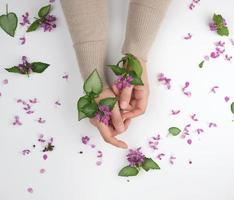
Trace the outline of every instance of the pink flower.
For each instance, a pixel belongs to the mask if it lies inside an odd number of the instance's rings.
[[[189,33],[185,36],[184,35],[184,39],[187,40],[191,39],[192,37],[192,35],[193,34]]]
[[[215,86],[211,88],[211,92],[216,93],[216,89],[220,88],[218,87],[220,86]]]
[[[230,99],[227,95],[224,99],[227,103]]]
[[[51,15],[47,15],[43,21],[42,20],[41,26],[44,30],[44,32],[48,31],[50,32],[54,29],[56,28],[56,23],[55,25],[56,20],[57,20],[55,16]]]
[[[37,121],[38,123],[43,124],[47,121],[45,120],[40,117]]]
[[[187,96],[187,97],[191,97],[192,93],[189,91],[187,91],[188,86],[189,88],[190,83],[189,82],[185,82],[184,88],[183,86],[182,89],[183,94]]]
[[[149,140],[148,144],[150,148],[154,150],[158,150],[159,140],[160,142],[161,136],[159,134],[155,137],[153,137]]]
[[[111,112],[109,107],[105,105],[100,105],[98,106],[98,110],[95,117],[95,118],[106,125],[109,125],[110,124],[111,116]]]
[[[127,159],[129,163],[130,166],[140,166],[144,161],[145,157],[141,151],[141,148],[136,148],[138,149],[130,149],[128,154],[127,155]]]
[[[174,115],[176,115],[180,113],[182,111],[178,110],[171,110],[171,114]]]
[[[118,90],[120,90],[120,91],[127,87],[130,87],[131,85],[131,81],[132,83],[133,79],[129,74],[126,78],[126,76],[119,76],[116,81],[115,84]]]
[[[200,128],[199,128],[195,130],[198,134],[200,134],[204,132],[204,130]]]
[[[187,142],[190,146],[192,144],[192,140],[190,139],[188,139]]]
[[[208,126],[209,128],[216,127],[217,127],[217,124],[216,123],[210,122]]]
[[[29,13],[27,12],[23,15],[22,16],[22,22],[20,22],[21,27],[22,26],[25,26],[26,24],[30,24],[29,17]]]
[[[8,83],[8,79],[5,79],[2,81],[3,85],[7,85]]]
[[[171,79],[166,77],[166,75],[165,77],[163,73],[161,73],[157,75],[159,76],[156,78],[158,78],[158,82],[167,87],[167,89],[171,89]]]
[[[28,189],[27,187],[27,192],[32,194],[33,192],[33,188],[29,187]]]
[[[88,144],[88,143],[90,139],[88,136],[83,136],[81,140],[83,144],[86,144],[84,145]]]
[[[21,37],[19,38],[21,42],[21,45],[24,45],[26,43],[26,39],[24,35],[23,37]]]
[[[44,154],[43,157],[44,160],[47,160],[48,157],[47,154]]]
[[[15,117],[15,121],[13,123],[14,126],[18,125],[19,126],[23,125],[22,124],[22,122],[20,120],[19,116],[15,116],[14,119]]]
[[[170,156],[169,161],[169,163],[173,165],[175,160],[176,160],[176,157],[174,156]]]
[[[194,121],[198,121],[197,117],[196,119],[196,114],[193,114],[191,117],[192,120]]]
[[[163,157],[166,155],[163,153],[159,153],[161,154],[158,154],[156,158],[160,160],[162,160],[162,156]]]

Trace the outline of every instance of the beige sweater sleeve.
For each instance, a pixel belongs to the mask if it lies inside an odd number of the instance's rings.
[[[81,74],[85,80],[91,72],[96,68],[104,81],[105,84],[104,74],[108,33],[108,0],[61,0],[61,4],[69,27],[80,68]],[[123,47],[122,53],[130,53],[145,60],[152,44],[168,4],[170,0],[130,0],[126,36]]]
[[[107,40],[108,26],[108,17],[107,0],[61,0],[61,4],[69,27],[77,57],[80,68],[80,71],[83,78],[86,79],[92,71],[96,68],[104,82],[106,84],[104,77],[104,71],[106,55]]]
[[[122,52],[123,54],[130,53],[138,57],[146,60],[147,56],[155,37],[170,1],[171,0],[130,0],[127,25],[125,40],[123,45]]]

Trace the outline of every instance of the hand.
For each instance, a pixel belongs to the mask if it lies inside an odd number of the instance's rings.
[[[138,116],[144,114],[145,111],[147,107],[148,102],[149,90],[148,79],[146,67],[146,61],[141,60],[143,59],[138,59],[140,62],[142,66],[143,70],[142,77],[141,77],[144,84],[143,86],[140,85],[127,87],[121,91],[120,92],[114,84],[112,88],[116,96],[119,96],[119,103],[120,107],[124,112],[122,115],[123,120],[133,118]]]
[[[130,119],[128,119],[124,121],[122,118],[118,103],[116,103],[112,111],[111,120],[112,124],[108,126],[94,118],[90,119],[90,121],[99,131],[101,135],[106,142],[111,144],[117,147],[122,148],[126,148],[128,147],[126,143],[122,141],[117,139],[116,136],[121,133],[125,131],[128,127],[130,122]],[[97,100],[98,101],[101,99],[109,97],[115,97],[115,96],[111,89],[107,88],[105,89],[104,89]]]

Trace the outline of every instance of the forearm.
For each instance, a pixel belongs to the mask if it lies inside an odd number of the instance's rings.
[[[106,54],[107,39],[108,19],[107,4],[107,0],[61,0],[61,4],[68,24],[77,56],[81,73],[83,78],[86,79],[91,72],[96,68],[103,79],[104,79],[104,69]]]
[[[155,37],[170,1],[171,0],[130,0],[129,10],[128,17],[126,33],[124,44],[122,50],[123,53],[130,53],[142,59],[146,60],[149,51],[155,38]]]

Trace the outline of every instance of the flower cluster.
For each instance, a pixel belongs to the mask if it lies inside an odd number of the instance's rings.
[[[110,108],[106,105],[99,105],[98,107],[98,111],[96,113],[95,118],[106,125],[110,125],[111,115],[111,113]]]
[[[18,65],[18,67],[21,73],[24,74],[28,74],[32,73],[32,66],[28,61],[26,56],[22,56],[22,63]]]
[[[116,76],[118,76],[118,77],[115,83],[116,88],[121,91],[127,87],[129,87],[132,85],[144,85],[141,79],[141,77],[143,70],[140,62],[136,57],[131,54],[127,54],[115,65],[108,65]]]
[[[135,149],[130,149],[126,157],[129,163],[130,164],[121,169],[118,175],[121,176],[127,177],[130,176],[134,176],[138,175],[139,171],[142,169],[144,169],[146,171],[157,169],[158,171],[160,168],[157,163],[152,160],[151,158],[147,158],[141,151],[141,149],[140,147]]]
[[[122,90],[127,87],[130,87],[131,85],[131,83],[133,79],[130,75],[126,75],[128,76],[119,76],[116,81],[115,84],[118,90]]]
[[[137,166],[137,167],[141,165],[142,165],[143,161],[144,163],[145,155],[141,152],[141,148],[136,148],[138,149],[130,149],[128,154],[127,155],[127,159],[131,167],[132,166]]]
[[[214,14],[213,17],[213,22],[210,22],[209,25],[210,30],[213,31],[217,32],[219,35],[224,36],[228,36],[229,34],[229,32],[226,21],[221,15],[218,15]]]
[[[56,22],[55,24],[56,20],[56,17],[52,15],[49,15],[45,17],[43,21],[42,21],[40,26],[43,28],[44,32],[49,31],[49,32],[53,30],[55,27],[56,29]]]

